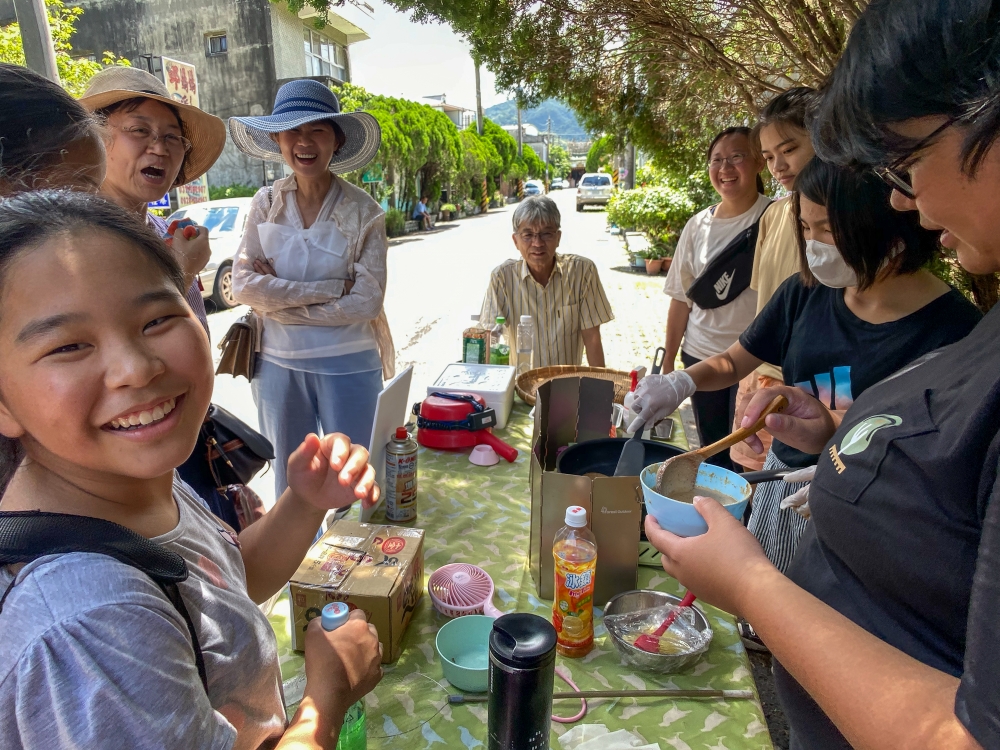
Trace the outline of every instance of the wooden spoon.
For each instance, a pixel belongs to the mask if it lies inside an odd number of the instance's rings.
[[[766,416],[783,411],[789,405],[785,396],[777,396],[765,409],[757,420],[750,426],[738,429],[723,439],[704,447],[664,461],[658,469],[656,479],[656,491],[666,497],[689,497],[692,493],[701,464],[707,459],[740,442],[763,428]]]

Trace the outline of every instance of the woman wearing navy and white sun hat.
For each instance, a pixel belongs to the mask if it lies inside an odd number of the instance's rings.
[[[357,444],[369,445],[377,396],[385,379],[393,377],[395,353],[383,306],[386,281],[387,240],[383,210],[365,191],[336,176],[362,168],[378,153],[382,131],[374,117],[364,112],[342,113],[336,95],[315,80],[295,80],[280,87],[270,116],[229,118],[230,133],[237,148],[255,158],[285,162],[294,174],[256,192],[233,271],[234,293],[237,301],[250,305],[263,319],[261,350],[252,386],[262,431],[274,443],[276,497],[287,487],[285,468],[289,456],[308,433],[345,433]]]

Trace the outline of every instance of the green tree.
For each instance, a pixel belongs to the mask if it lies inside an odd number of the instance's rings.
[[[512,0],[388,0],[398,10],[410,11],[416,21],[445,21],[470,42],[474,52],[497,77],[497,88],[519,92],[528,104],[555,97],[571,105],[588,131],[610,133],[621,143],[629,141],[653,154],[682,161],[677,167],[690,169],[711,134],[723,126],[749,118],[766,98],[792,85],[819,85],[837,60],[851,26],[868,0],[702,0],[620,0],[611,3],[594,0],[543,0],[537,4]]]
[[[403,99],[373,95],[362,87],[351,84],[333,87],[344,112],[363,110],[375,117],[382,130],[382,142],[376,160],[383,168],[386,179],[387,197],[393,206],[409,207],[418,197],[418,190],[435,201],[443,186],[453,181],[462,167],[462,146],[457,129],[447,116],[427,105]],[[360,180],[360,172],[347,177],[356,183]]]
[[[107,65],[129,65],[128,61],[118,57],[109,52],[104,52],[100,63],[83,58],[73,58],[71,41],[77,20],[83,13],[83,9],[78,7],[67,7],[62,0],[46,0],[45,3],[49,19],[58,72],[63,86],[74,96],[82,96],[90,79]],[[25,66],[25,60],[19,26],[16,22],[0,28],[0,62]]]
[[[614,150],[615,144],[611,136],[605,135],[594,141],[588,152],[586,160],[586,172],[598,172],[602,166],[607,165]]]
[[[532,148],[524,144],[521,161],[524,166],[525,173],[528,178],[543,178],[545,175],[545,164]]]
[[[569,153],[561,144],[553,144],[549,150],[550,175],[554,178],[563,178],[572,170],[572,165]]]

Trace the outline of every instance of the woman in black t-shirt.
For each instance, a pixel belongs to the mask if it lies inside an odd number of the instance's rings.
[[[892,748],[998,749],[1000,739],[1000,306],[994,307],[965,339],[925,358],[864,392],[842,418],[799,389],[783,386],[759,391],[746,410],[752,420],[778,392],[790,397],[785,413],[767,417],[767,429],[782,442],[820,457],[810,492],[813,520],[785,577],[770,564],[751,535],[716,502],[702,498],[695,502],[710,531],[684,540],[660,529],[652,518],[646,519],[647,536],[662,553],[663,567],[702,599],[747,618],[775,655],[776,685],[791,728],[791,749]],[[873,0],[861,15],[827,87],[813,126],[814,144],[822,158],[875,167],[894,188],[892,203],[900,211],[918,211],[924,227],[944,229],[941,239],[967,271],[978,274],[1000,272],[1000,147],[1000,14],[995,0]]]
[[[970,302],[924,268],[938,252],[937,233],[920,228],[917,215],[894,212],[889,203],[891,189],[873,173],[848,170],[814,159],[799,174],[792,205],[800,225],[800,275],[787,279],[735,344],[726,351],[678,372],[646,377],[636,390],[633,408],[642,420],[662,418],[694,391],[712,391],[729,387],[764,363],[781,367],[785,383],[808,392],[830,409],[843,413],[864,390],[929,352],[964,338],[983,317]],[[797,482],[768,482],[758,485],[754,495],[749,527],[772,563],[783,572],[788,566],[808,522],[792,509],[780,509],[781,501],[803,486]],[[819,458],[774,440],[764,465],[764,470],[813,467]]]

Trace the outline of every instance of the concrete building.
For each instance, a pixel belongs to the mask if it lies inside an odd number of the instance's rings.
[[[156,57],[168,57],[196,66],[200,107],[224,119],[236,115],[258,115],[270,113],[277,88],[287,80],[310,76],[327,84],[351,81],[349,45],[368,39],[368,33],[331,9],[327,23],[316,29],[317,13],[309,6],[298,14],[291,14],[283,3],[256,0],[70,0],[83,9],[72,42],[77,55],[99,58],[106,49],[147,69],[156,67]],[[236,183],[263,185],[266,170],[264,162],[246,157],[228,143],[223,154],[208,175],[209,185],[218,186]],[[12,0],[0,0],[0,23],[14,19]]]
[[[470,110],[459,106],[443,102],[429,106],[440,111],[447,115],[460,131],[467,128],[472,124],[476,122],[476,114],[474,110]]]

